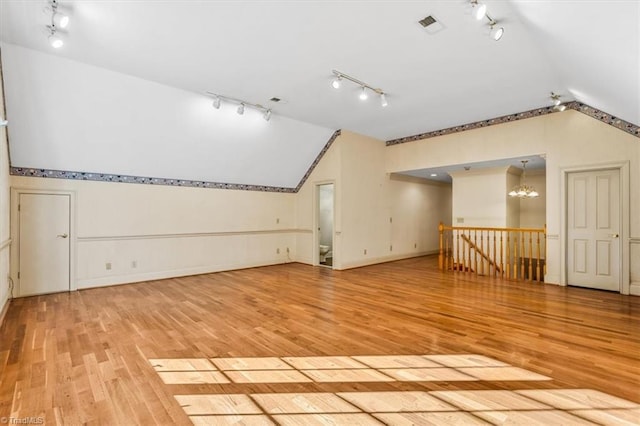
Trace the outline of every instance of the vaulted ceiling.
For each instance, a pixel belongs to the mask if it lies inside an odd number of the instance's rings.
[[[201,96],[208,90],[272,108],[275,116],[324,130],[309,133],[312,149],[288,160],[302,164],[283,185],[291,185],[318,152],[334,129],[347,129],[383,140],[402,137],[550,105],[549,92],[561,94],[563,100],[578,100],[638,125],[640,121],[640,1],[562,1],[532,0],[486,1],[490,15],[506,30],[500,42],[490,39],[487,20],[477,21],[470,15],[469,0],[431,1],[269,1],[60,1],[72,20],[64,47],[55,51],[48,45],[43,29],[49,17],[41,12],[47,2],[0,0],[0,41],[9,43],[154,82]],[[338,91],[330,87],[334,68],[386,92],[389,105],[383,108],[374,95],[364,102],[357,98],[359,86],[345,82]],[[444,27],[432,35],[417,22],[431,14]],[[282,132],[271,131],[263,136],[252,133],[253,143],[260,144],[273,137],[282,139]],[[196,178],[226,179],[204,174]],[[297,123],[286,129],[299,132]],[[271,97],[281,98],[283,102],[271,103]],[[275,119],[270,125],[279,126]]]

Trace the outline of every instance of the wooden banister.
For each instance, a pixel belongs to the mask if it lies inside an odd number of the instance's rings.
[[[541,282],[546,274],[546,228],[533,228],[449,226],[439,223],[439,268],[444,271],[451,271],[480,274],[518,280],[533,280]]]
[[[476,250],[479,255],[492,266],[497,269],[498,272],[502,271],[495,261],[488,256],[482,249],[477,246],[476,245],[471,239],[464,234],[460,234],[460,236],[466,243],[470,245],[472,249]]]

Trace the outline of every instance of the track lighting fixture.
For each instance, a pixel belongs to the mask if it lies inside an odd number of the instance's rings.
[[[472,8],[472,15],[478,20],[487,19],[490,27],[490,36],[493,40],[498,41],[501,39],[505,32],[504,27],[498,25],[498,22],[489,15],[486,4],[478,3],[478,0],[469,0]]]
[[[336,70],[331,70],[335,77],[332,83],[332,87],[336,88],[336,89],[340,88],[342,79],[347,80],[352,82],[360,86],[359,99],[364,101],[368,99],[369,91],[373,92],[380,96],[381,106],[386,107],[388,103],[385,92],[381,88],[376,88],[362,81]]]
[[[259,104],[255,104],[239,99],[218,94],[210,92],[205,93],[213,98],[213,104],[212,104],[215,109],[221,109],[222,101],[238,105],[236,110],[237,114],[242,115],[244,114],[247,107],[253,109],[257,110],[261,112],[263,117],[266,121],[270,121],[272,114],[272,110],[263,106]]]
[[[565,110],[567,106],[563,104],[561,99],[561,95],[556,94],[552,91],[550,97],[554,105],[553,110],[556,111],[561,112]]]
[[[44,9],[45,13],[51,13],[51,23],[47,27],[49,34],[48,39],[49,43],[52,47],[57,49],[62,47],[64,44],[64,40],[62,35],[58,33],[59,29],[63,29],[67,27],[69,23],[69,16],[59,11],[59,5],[57,0],[50,0],[49,6]]]

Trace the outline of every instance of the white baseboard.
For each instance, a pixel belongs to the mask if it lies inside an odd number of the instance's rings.
[[[551,275],[547,274],[544,278],[544,283],[546,284],[550,284],[555,285],[562,286],[564,285],[560,283],[560,276],[556,275]]]
[[[631,282],[630,285],[630,289],[629,294],[635,296],[640,296],[640,282]]]
[[[411,258],[424,256],[429,255],[438,254],[440,250],[431,250],[429,251],[417,252],[400,254],[370,258],[349,262],[343,262],[341,267],[338,269],[342,270],[356,268],[366,266]]]

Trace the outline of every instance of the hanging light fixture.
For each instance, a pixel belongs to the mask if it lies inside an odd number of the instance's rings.
[[[497,22],[493,21],[490,26],[491,28],[490,35],[495,41],[499,41],[502,37],[504,33],[504,29],[505,28],[496,26]]]
[[[531,186],[526,184],[526,165],[528,162],[528,160],[521,160],[523,167],[523,171],[521,180],[521,184],[515,186],[508,194],[510,197],[527,198],[534,198],[539,196],[539,193]]]
[[[352,82],[360,86],[360,92],[358,96],[360,100],[367,100],[369,95],[368,91],[371,91],[380,96],[380,102],[382,107],[388,106],[388,101],[386,97],[386,93],[382,89],[374,87],[362,81],[336,70],[331,70],[335,77],[332,81],[332,87],[337,89],[341,87],[342,80],[347,80]]]

